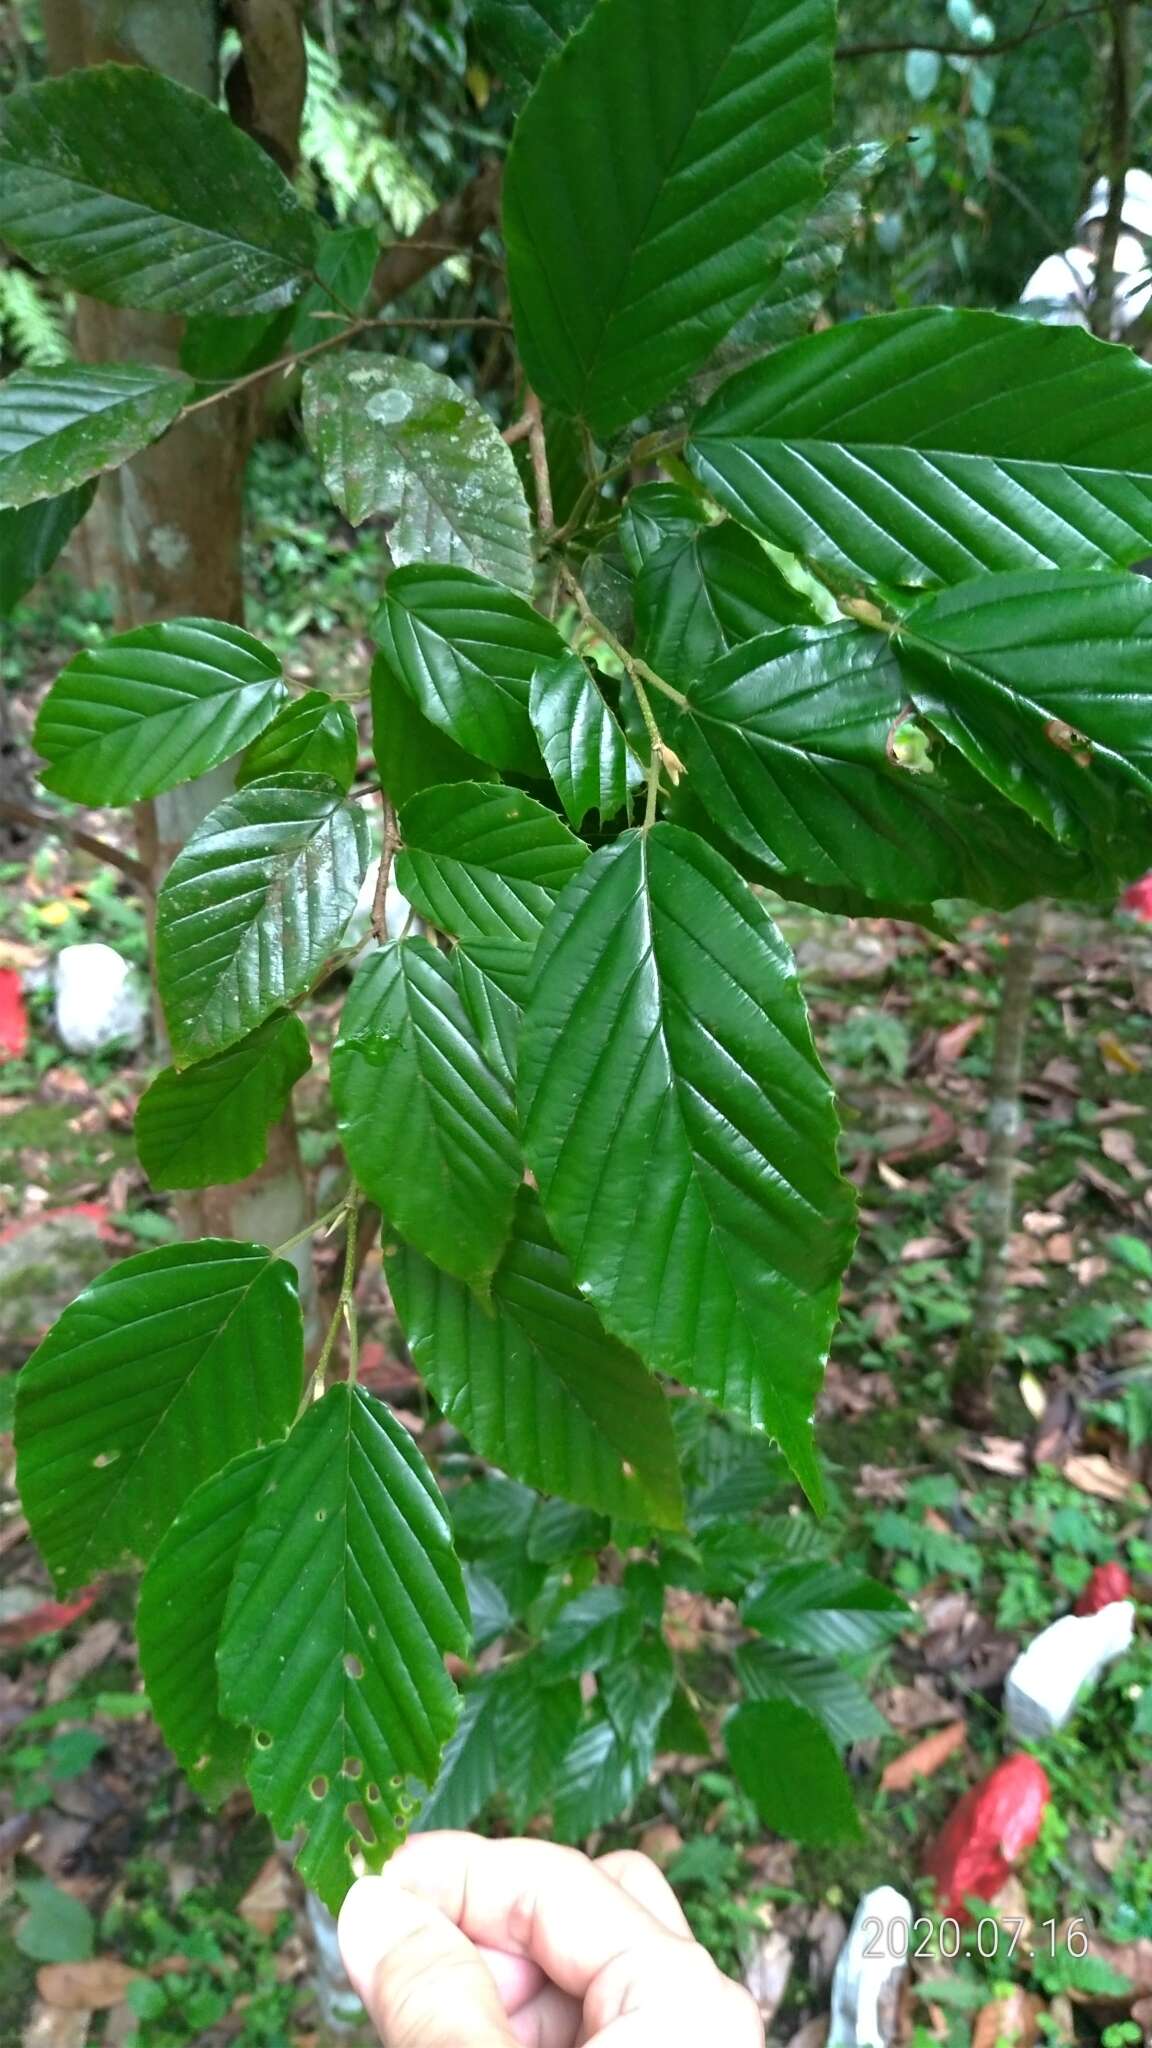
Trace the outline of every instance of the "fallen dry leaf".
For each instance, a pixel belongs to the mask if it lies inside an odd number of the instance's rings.
[[[264,1863],[237,1906],[239,1917],[261,1934],[272,1935],[282,1913],[293,1910],[294,1890],[288,1870],[278,1856],[272,1855]]]
[[[1129,1838],[1127,1829],[1118,1822],[1113,1822],[1108,1825],[1104,1834],[1091,1842],[1091,1853],[1098,1866],[1111,1875],[1115,1872],[1124,1854]]]
[[[971,2048],[1031,2048],[1038,2038],[1040,2017],[1043,2007],[1040,1999],[1019,1988],[1015,1988],[1005,1996],[981,2008],[976,2017],[971,2038]]]
[[[1111,1071],[1132,1075],[1139,1074],[1142,1069],[1142,1061],[1109,1030],[1098,1034],[1096,1042],[1105,1066]]]
[[[906,1468],[887,1467],[864,1462],[860,1467],[854,1490],[857,1496],[864,1499],[879,1501],[902,1502],[906,1497],[909,1474]]]
[[[1133,1132],[1129,1129],[1121,1127],[1111,1127],[1103,1130],[1100,1139],[1101,1152],[1111,1161],[1122,1166],[1136,1178],[1146,1178],[1146,1170],[1141,1161]]]
[[[908,1263],[948,1256],[954,1250],[951,1238],[938,1234],[930,1234],[924,1236],[907,1240],[901,1248],[900,1261]]]
[[[769,2025],[784,1998],[792,1970],[792,1945],[779,1929],[773,1929],[756,1939],[753,1947],[748,1951],[743,1976],[744,1985],[755,2001],[765,2026]]]
[[[87,2010],[67,2011],[37,2002],[33,2007],[22,2036],[22,2048],[85,2048],[88,2035],[90,2014]]]
[[[927,1736],[890,1762],[881,1773],[881,1790],[892,1792],[905,1792],[919,1779],[929,1778],[965,1746],[967,1729],[964,1720],[958,1720]]]
[[[936,1067],[946,1067],[956,1063],[983,1029],[986,1019],[980,1014],[964,1019],[938,1033],[932,1058]]]
[[[940,1694],[927,1678],[919,1677],[911,1685],[896,1685],[877,1695],[877,1706],[895,1730],[902,1733],[914,1733],[923,1729],[963,1719],[960,1707]]]
[[[38,1969],[36,1981],[39,1994],[46,2004],[74,2011],[106,2010],[123,2002],[129,1985],[143,1974],[110,1956],[83,1962],[48,1964]]]
[[[1026,1445],[1015,1439],[989,1435],[982,1438],[978,1444],[958,1446],[959,1455],[966,1461],[996,1474],[1015,1477],[1023,1476],[1027,1469]]]
[[[51,1705],[57,1704],[69,1696],[83,1680],[111,1655],[121,1639],[121,1625],[112,1617],[95,1622],[73,1647],[61,1655],[52,1666],[46,1688],[46,1702]]]
[[[645,1829],[639,1840],[638,1846],[641,1852],[663,1870],[683,1846],[683,1838],[679,1829],[669,1822],[655,1824]]]
[[[1132,1476],[1120,1470],[1100,1453],[1079,1453],[1067,1459],[1062,1468],[1062,1476],[1079,1490],[1095,1497],[1117,1502],[1126,1502],[1141,1496],[1146,1500],[1144,1490]]]

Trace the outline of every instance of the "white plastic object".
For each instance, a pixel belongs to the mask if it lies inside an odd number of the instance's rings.
[[[55,1030],[66,1048],[74,1054],[90,1054],[118,1044],[135,1049],[144,1040],[148,1018],[147,1005],[132,966],[110,946],[100,943],[85,943],[64,947],[56,958]]]
[[[1130,169],[1125,176],[1122,223],[1134,235],[1152,238],[1152,178],[1146,170]],[[1107,177],[1100,177],[1094,183],[1089,205],[1082,216],[1079,225],[1084,226],[1096,220],[1103,220],[1108,210],[1110,183]]]
[[[1045,324],[1068,324],[1089,328],[1096,267],[1096,252],[1084,246],[1074,246],[1045,258],[1028,280],[1021,293],[1020,304],[1044,307],[1040,316]],[[1113,295],[1113,333],[1120,334],[1142,315],[1152,297],[1152,273],[1147,249],[1133,234],[1121,234],[1117,244],[1114,268],[1117,277]]]
[[[1135,1611],[1131,1599],[1111,1603],[1092,1615],[1066,1615],[1049,1626],[1026,1647],[1008,1673],[1004,1691],[1004,1711],[1010,1731],[1017,1740],[1035,1742],[1045,1740],[1068,1723],[1082,1692],[1096,1682],[1104,1669],[1131,1646]]]
[[[907,1972],[913,1914],[909,1900],[889,1885],[870,1890],[861,1899],[834,1974],[831,1998],[831,2020],[827,2048],[889,2048],[896,2036],[901,1989]]]

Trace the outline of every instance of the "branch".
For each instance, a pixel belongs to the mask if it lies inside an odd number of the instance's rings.
[[[394,858],[401,845],[394,807],[389,799],[383,798],[383,828],[382,845],[370,924],[371,933],[381,945],[387,940],[387,894]]]
[[[526,393],[525,416],[528,422],[528,441],[535,485],[537,517],[542,536],[546,538],[552,534],[555,524],[547,448],[540,401],[534,391]]]
[[[130,854],[76,825],[69,820],[4,797],[0,799],[0,818],[50,834],[70,842],[104,864],[117,868],[148,893],[152,893],[151,877],[145,865]]]
[[[371,299],[377,309],[405,293],[451,256],[471,247],[499,218],[502,166],[498,159],[488,159],[459,194],[439,205],[420,223],[412,235],[383,249],[372,280]]]
[[[1111,0],[1112,28],[1108,98],[1108,138],[1106,160],[1108,183],[1108,200],[1098,249],[1090,315],[1092,331],[1098,338],[1111,339],[1118,280],[1115,258],[1122,227],[1126,180],[1132,149],[1133,12],[1128,0]]]
[[[838,60],[853,60],[879,55],[905,54],[921,50],[944,56],[993,57],[1016,50],[1031,40],[1077,21],[1100,16],[1108,11],[1109,0],[1096,0],[1096,4],[1070,9],[1046,21],[1033,21],[1025,30],[983,45],[958,42],[933,42],[920,39],[897,39],[838,46],[835,53]]]

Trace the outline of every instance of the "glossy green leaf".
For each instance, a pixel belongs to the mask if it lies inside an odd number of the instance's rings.
[[[96,1571],[147,1558],[194,1488],[236,1456],[283,1434],[296,1410],[302,1383],[302,1329],[294,1269],[259,1246],[206,1239],[154,1249],[122,1261],[97,1278],[64,1312],[20,1374],[15,1412],[19,1487],[36,1542],[62,1590],[81,1584]]]
[[[156,949],[158,983],[176,1063],[184,1064],[236,1043],[278,1008],[303,993],[335,947],[355,906],[370,854],[365,816],[328,777],[287,773],[277,781],[254,784],[223,801],[197,828],[171,866],[157,902]]]
[[[680,483],[660,482],[640,485],[629,492],[620,520],[619,539],[622,553],[632,577],[638,577],[646,565],[671,541],[685,541],[710,524],[713,514],[703,494],[697,489]]]
[[[913,1618],[905,1602],[889,1588],[849,1567],[831,1562],[814,1560],[783,1563],[761,1576],[742,1610],[744,1621],[764,1637],[816,1655],[849,1656],[870,1651],[911,1624]]]
[[[650,1770],[663,1720],[676,1692],[676,1672],[671,1652],[662,1637],[646,1637],[623,1658],[602,1668],[597,1681],[600,1700],[619,1737],[636,1758],[643,1776]]]
[[[414,565],[390,576],[384,601],[373,626],[384,659],[426,717],[461,748],[497,766],[531,775],[540,773],[540,758],[529,716],[531,679],[539,663],[565,655],[566,646],[556,629],[527,603],[495,582],[463,570]]]
[[[791,1704],[781,1701],[748,1703],[736,1710],[725,1723],[725,1742],[736,1779],[751,1796],[762,1821],[778,1834],[819,1848],[863,1837],[850,1780],[827,1733],[813,1715]]]
[[[73,288],[110,303],[162,312],[262,312],[294,298],[314,261],[315,223],[269,156],[211,101],[144,66],[98,65],[12,93],[0,117],[0,237],[28,260]]]
[[[272,1445],[242,1455],[196,1489],[163,1537],[141,1583],[136,1631],[149,1703],[168,1744],[201,1798],[213,1805],[242,1783],[251,1745],[251,1734],[224,1720],[219,1709],[216,1650],[238,1553],[278,1450]]]
[[[623,731],[584,663],[575,653],[537,667],[532,679],[529,703],[530,717],[544,761],[570,823],[578,829],[591,811],[606,822],[624,807],[629,790],[643,782],[643,769],[629,749]]]
[[[563,1761],[554,1802],[555,1835],[562,1841],[575,1844],[618,1817],[631,1807],[643,1782],[640,1760],[622,1739],[611,1721],[606,1718],[593,1721],[579,1733]]]
[[[1037,893],[1078,894],[1095,880],[1008,804],[950,748],[910,716],[911,683],[887,636],[844,625],[814,630],[790,629],[749,641],[708,669],[691,688],[689,709],[668,728],[686,765],[689,799],[702,803],[725,837],[763,867],[756,880],[795,876],[821,888],[850,889],[877,903],[898,906],[957,896],[1005,906]]]
[[[647,834],[629,834],[593,856],[563,894],[541,941],[520,1043],[519,1082],[525,1148],[551,1225],[573,1261],[575,1278],[613,1330],[645,1358],[776,1436],[805,1488],[820,1495],[810,1420],[853,1233],[851,1197],[838,1178],[832,1093],[817,1063],[790,953],[763,908],[731,867],[693,834],[662,824]]]
[[[890,1733],[889,1725],[861,1685],[843,1663],[827,1657],[817,1657],[759,1639],[736,1650],[734,1662],[737,1677],[744,1692],[753,1700],[785,1701],[813,1714],[823,1723],[837,1748]]]
[[[410,1826],[413,1833],[442,1829],[465,1830],[498,1791],[501,1774],[498,1698],[499,1672],[488,1672],[477,1678],[463,1694],[461,1716],[445,1749],[435,1784]]]
[[[460,1000],[451,961],[424,940],[411,939],[384,946],[361,965],[347,999],[331,1064],[331,1085],[342,1145],[355,1180],[383,1210],[390,1224],[430,1259],[470,1285],[485,1288],[507,1239],[522,1168],[508,1083],[488,1068]]]
[[[717,525],[698,526],[682,538],[670,540],[646,562],[635,583],[636,650],[663,679],[688,690],[711,662],[755,636],[792,623],[816,623],[811,606],[789,583],[753,535],[729,519]]]
[[[795,232],[798,212],[813,203],[820,189],[824,137],[831,115],[834,6],[825,0],[664,0],[656,33],[649,0],[600,0],[586,24],[549,63],[517,125],[504,182],[504,228],[517,337],[529,382],[542,398],[583,419],[600,435],[608,435],[667,395],[757,299]]]
[[[643,1614],[625,1587],[597,1584],[568,1602],[546,1635],[542,1647],[543,1657],[556,1673],[570,1675],[594,1671],[631,1655],[639,1641],[643,1626]]]
[[[443,1745],[456,1725],[458,1696],[444,1665],[444,1654],[468,1651],[467,1603],[443,1502],[414,1441],[385,1407],[362,1390],[341,1383],[306,1409],[277,1456],[272,1474],[241,1544],[217,1656],[223,1710],[256,1731],[248,1778],[255,1803],[284,1839],[305,1831],[297,1867],[332,1911],[337,1911],[352,1876],[350,1851],[377,1869],[407,1832],[415,1792],[434,1783]]]
[[[159,1190],[203,1188],[244,1179],[264,1163],[269,1128],[284,1114],[294,1086],[312,1063],[307,1033],[297,1017],[279,1011],[241,1041],[213,1057],[181,1070],[168,1066],[155,1079],[138,1102],[134,1133],[140,1160],[154,1188]]]
[[[792,343],[723,384],[696,420],[687,457],[706,487],[747,526],[843,576],[912,585],[954,583],[985,570],[1122,567],[1152,548],[1152,371],[1133,354],[1073,328],[1049,326],[981,311],[926,308],[860,319]]]
[[[594,0],[477,0],[474,29],[482,50],[499,69],[507,83],[522,94],[530,89],[546,62],[582,24],[590,11]]]
[[[568,1263],[551,1238],[533,1190],[520,1189],[510,1241],[493,1278],[491,1311],[481,1307],[467,1289],[404,1245],[387,1247],[389,1284],[414,1362],[443,1411],[482,1457],[529,1484],[606,1513],[675,1526],[682,1516],[678,1468],[667,1404],[658,1384],[636,1357],[605,1332],[592,1306],[575,1291]]]
[[[388,547],[397,564],[433,561],[467,568],[529,596],[533,588],[534,568],[529,510],[512,454],[489,415],[452,380],[417,360],[351,351],[322,358],[306,374],[303,404],[304,433],[320,464],[328,490],[353,526],[376,514],[389,516]]]
[[[347,790],[355,779],[359,747],[356,719],[350,707],[319,690],[311,690],[281,706],[274,719],[246,751],[237,771],[238,788],[258,779],[275,778],[287,770],[325,775]]]
[[[461,999],[488,1063],[512,1084],[515,1077],[521,1013],[527,997],[535,948],[532,942],[499,938],[475,940],[459,945],[453,954]]]
[[[417,910],[439,928],[463,940],[510,939],[532,942],[538,937],[561,890],[584,863],[588,851],[555,814],[519,790],[496,784],[455,783],[422,791],[403,806],[400,823],[405,845],[396,862],[396,884]]]
[[[19,508],[60,495],[126,460],[165,432],[194,391],[188,380],[158,367],[131,366],[65,365],[42,369],[23,369],[0,382],[0,506]]]
[[[465,1694],[461,1721],[445,1752],[440,1776],[416,1823],[415,1831],[467,1827],[490,1801],[500,1795],[507,1801],[515,1827],[521,1829],[547,1804],[559,1769],[574,1737],[581,1715],[580,1692],[575,1680],[556,1678],[538,1656],[529,1654],[479,1678]]]
[[[58,497],[45,499],[22,507],[0,510],[0,618],[5,617],[54,563],[91,504],[96,486],[94,481],[65,492]]]
[[[371,696],[374,757],[383,787],[395,807],[403,806],[416,792],[439,784],[495,776],[495,769],[461,748],[425,716],[384,655],[377,654],[371,670]]]
[[[1122,796],[1152,799],[1152,587],[1144,577],[1095,573],[1057,575],[1030,573],[980,579],[913,607],[895,643],[910,699],[992,784],[1061,840],[1078,843],[1114,829]]]
[[[80,651],[57,678],[40,709],[33,741],[49,763],[41,778],[47,787],[76,801],[96,805],[119,805],[150,797],[194,778],[239,752],[271,723],[286,699],[279,660],[257,640],[236,626],[209,619],[182,619],[140,627]]]

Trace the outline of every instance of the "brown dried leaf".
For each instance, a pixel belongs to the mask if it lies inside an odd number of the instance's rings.
[[[1032,2048],[1039,2036],[1039,2019],[1044,2007],[1040,1999],[1019,1988],[1015,1988],[1004,1997],[981,2008],[975,2020],[971,2040],[971,2048]]]
[[[1141,1161],[1133,1132],[1127,1128],[1115,1126],[1103,1129],[1100,1139],[1100,1150],[1109,1160],[1124,1167],[1135,1178],[1144,1179],[1148,1173]]]
[[[85,2048],[88,2036],[90,2013],[86,2010],[67,2011],[38,2002],[33,2007],[22,2036],[22,2048]]]
[[[1140,1501],[1141,1506],[1147,1503],[1146,1491],[1132,1476],[1120,1470],[1106,1457],[1098,1453],[1081,1453],[1067,1459],[1062,1468],[1062,1476],[1078,1489],[1094,1497],[1119,1502]]]
[[[986,1021],[982,1013],[967,1018],[940,1032],[936,1040],[933,1055],[934,1064],[939,1068],[951,1066],[960,1060],[970,1045],[983,1029]]]
[[[1018,1440],[994,1435],[986,1435],[977,1444],[957,1446],[959,1455],[966,1461],[991,1472],[1005,1476],[1022,1477],[1027,1469],[1026,1446]]]
[[[664,1869],[683,1846],[683,1838],[679,1829],[671,1823],[666,1822],[654,1824],[645,1829],[639,1840],[638,1846],[641,1853],[649,1857],[660,1869]]]
[[[1098,1034],[1096,1043],[1104,1063],[1109,1070],[1130,1075],[1139,1074],[1142,1070],[1142,1062],[1131,1049],[1123,1044],[1112,1031],[1104,1031]]]
[[[927,1736],[890,1762],[883,1770],[880,1781],[881,1789],[890,1792],[907,1791],[917,1780],[931,1777],[966,1745],[966,1723],[960,1719]]]
[[[1129,1838],[1127,1829],[1117,1821],[1108,1825],[1104,1834],[1091,1842],[1091,1853],[1098,1866],[1111,1875],[1115,1872],[1124,1854]]]
[[[901,1247],[900,1260],[907,1263],[947,1256],[953,1252],[953,1244],[950,1238],[937,1233],[910,1239]]]
[[[39,1995],[47,2004],[73,2011],[82,2010],[88,2012],[107,2009],[124,2001],[128,1986],[143,1974],[112,1957],[102,1957],[83,1962],[48,1964],[38,1970],[36,1979]]]
[[[963,1719],[960,1707],[940,1694],[927,1678],[919,1677],[910,1685],[895,1685],[877,1695],[876,1706],[895,1730],[901,1733],[911,1733],[943,1723],[949,1723]]]
[[[766,2027],[770,2023],[784,1998],[791,1974],[793,1957],[792,1945],[781,1931],[773,1929],[757,1939],[745,1963],[743,1982],[756,2003]]]
[[[46,1688],[47,1704],[57,1704],[69,1696],[83,1680],[105,1662],[119,1644],[121,1637],[120,1623],[111,1617],[93,1623],[73,1647],[63,1653],[52,1666]]]
[[[261,1934],[270,1935],[274,1932],[280,1915],[291,1910],[294,1902],[294,1891],[289,1872],[278,1856],[272,1855],[265,1861],[237,1906],[239,1917]]]

